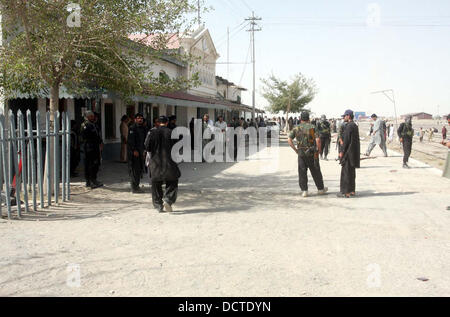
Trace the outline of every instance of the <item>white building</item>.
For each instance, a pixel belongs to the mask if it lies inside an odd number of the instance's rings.
[[[59,112],[69,112],[72,119],[81,124],[84,112],[88,110],[92,110],[100,114],[103,140],[105,144],[104,151],[104,159],[117,160],[120,152],[120,120],[125,113],[132,118],[138,112],[143,113],[149,123],[153,124],[153,119],[163,115],[177,115],[177,125],[188,127],[192,118],[200,118],[207,112],[213,121],[218,115],[222,115],[229,120],[232,116],[247,117],[251,107],[241,105],[241,93],[243,89],[225,80],[216,78],[216,62],[219,57],[208,29],[201,27],[191,35],[182,37],[174,36],[169,40],[168,48],[191,54],[200,58],[200,62],[192,68],[169,56],[164,56],[152,65],[152,73],[157,76],[166,76],[173,78],[180,76],[190,76],[198,71],[201,83],[198,87],[185,91],[165,93],[158,96],[147,95],[134,97],[132,102],[126,102],[118,97],[114,92],[101,92],[96,95],[86,96],[76,96],[69,94],[63,86],[60,91],[60,101]],[[20,110],[24,112],[29,109],[34,113],[38,110],[42,113],[49,110],[49,95],[47,91],[33,96],[21,94],[9,97],[5,107],[14,111]],[[143,40],[142,35],[131,35],[130,40]],[[147,44],[151,46],[151,38]],[[223,90],[225,84],[225,93]]]

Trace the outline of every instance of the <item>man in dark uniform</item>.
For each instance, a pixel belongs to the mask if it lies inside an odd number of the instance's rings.
[[[86,119],[83,125],[81,133],[84,143],[85,163],[85,167],[86,187],[90,187],[93,189],[98,188],[103,186],[103,184],[97,181],[97,174],[99,169],[101,158],[101,152],[103,149],[103,142],[101,137],[101,133],[96,124],[96,120],[95,115],[92,111],[87,111],[85,115]]]
[[[71,139],[70,154],[70,175],[73,179],[74,178],[78,176],[78,174],[76,170],[80,162],[80,148],[79,137],[80,129],[76,121],[75,120],[71,120],[71,130],[70,135]]]
[[[324,195],[328,190],[324,185],[322,173],[321,173],[319,160],[320,140],[319,136],[316,132],[316,127],[310,123],[309,113],[304,111],[301,115],[301,120],[300,125],[294,128],[290,133],[288,142],[291,147],[298,155],[298,164],[299,182],[303,197],[308,197],[308,182],[307,171],[310,170],[320,195]],[[297,142],[297,147],[293,143],[294,138]]]
[[[410,116],[405,119],[405,122],[401,124],[397,132],[400,139],[400,141],[403,145],[404,156],[403,161],[403,168],[409,169],[408,163],[411,153],[414,133],[414,129],[412,127],[412,117]]]
[[[168,127],[169,129],[174,130],[176,128],[177,128],[176,122],[177,118],[176,116],[170,116],[169,118],[169,122]]]
[[[152,130],[146,143],[146,151],[151,153],[150,167],[152,186],[152,195],[154,207],[160,212],[164,211],[169,212],[173,212],[172,205],[177,201],[178,185],[178,180],[182,176],[177,164],[172,159],[171,154],[172,148],[176,141],[171,138],[172,131],[167,127],[168,123],[168,118],[162,115],[159,119],[159,128]],[[165,184],[165,192],[163,192],[162,184]]]
[[[327,161],[328,160],[327,156],[328,156],[331,139],[331,128],[330,124],[327,120],[325,115],[323,115],[320,122],[318,122],[318,130],[320,138],[321,143],[320,158],[325,160]]]
[[[344,115],[344,120],[346,124],[343,136],[343,143],[339,155],[342,167],[341,172],[340,193],[336,195],[340,198],[349,198],[356,195],[356,168],[360,168],[360,146],[359,127],[353,122],[354,114],[352,110],[347,110]]]
[[[129,173],[131,181],[131,188],[133,193],[142,193],[142,190],[140,188],[140,182],[142,178],[145,167],[145,155],[144,144],[148,129],[143,124],[144,118],[142,114],[138,113],[135,117],[135,122],[129,129],[129,133],[127,142],[128,150],[128,161]]]

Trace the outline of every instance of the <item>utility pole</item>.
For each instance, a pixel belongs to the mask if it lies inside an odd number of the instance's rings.
[[[245,19],[246,21],[250,21],[250,30],[246,31],[251,32],[252,52],[253,74],[253,82],[252,103],[253,108],[252,113],[252,120],[255,120],[256,106],[256,64],[255,43],[255,32],[263,31],[262,30],[262,29],[258,27],[259,28],[254,28],[258,25],[256,21],[260,21],[263,19],[259,17],[256,17],[254,11],[252,13],[252,17]]]
[[[200,4],[200,0],[197,0],[198,8],[198,24],[200,28],[201,26],[201,15]]]
[[[389,89],[387,90],[386,90],[374,92],[371,94],[382,94],[384,95],[393,103],[394,107],[395,120],[396,124],[396,130],[398,127],[398,122],[397,111],[396,106],[395,93],[393,89]],[[391,93],[391,95],[387,94],[390,93]]]

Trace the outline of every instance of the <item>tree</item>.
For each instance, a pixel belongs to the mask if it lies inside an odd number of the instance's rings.
[[[70,93],[83,95],[104,90],[113,91],[124,99],[137,95],[156,95],[165,91],[186,89],[198,83],[198,77],[195,73],[189,78],[182,76],[160,80],[159,74],[153,74],[152,65],[164,55],[191,65],[197,60],[179,50],[168,48],[168,43],[176,36],[181,36],[187,32],[196,21],[189,18],[191,13],[197,10],[197,1],[191,0],[77,0],[76,4],[65,0],[0,0],[4,41],[0,48],[0,88],[6,96],[17,92],[33,94],[45,89],[50,91],[50,118],[52,127],[55,113],[58,109],[61,85],[66,87]],[[52,162],[52,155],[47,152],[47,158]],[[133,40],[130,35],[140,35]],[[50,153],[54,152],[52,140]]]
[[[272,74],[268,79],[262,79],[263,85],[263,97],[269,102],[270,112],[277,113],[281,111],[286,115],[286,121],[288,121],[289,115],[291,113],[298,113],[305,110],[304,109],[315,97],[317,93],[316,85],[313,79],[307,78],[300,73],[294,77],[290,83],[287,81],[279,79]]]
[[[151,70],[155,61],[165,54],[191,64],[194,59],[178,50],[169,50],[167,45],[173,36],[184,34],[195,21],[188,18],[190,13],[197,9],[197,0],[79,0],[76,5],[65,0],[0,0],[0,7],[3,17],[5,42],[0,49],[0,62],[1,66],[0,83],[7,95],[13,92],[34,93],[48,88],[50,92],[50,106],[51,118],[58,107],[60,87],[65,86],[71,93],[86,93],[103,89],[113,91],[125,98],[141,94],[157,94],[170,90],[186,89],[197,82],[196,76],[189,78],[181,77],[160,81],[159,74],[153,74]],[[128,37],[133,34],[146,34],[133,41]]]

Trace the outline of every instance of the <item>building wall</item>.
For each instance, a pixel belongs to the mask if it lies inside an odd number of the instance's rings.
[[[171,63],[161,60],[160,61],[156,61],[151,67],[154,77],[159,77],[160,72],[164,72],[172,79],[176,78],[183,75],[181,67]],[[148,60],[146,61],[150,63],[150,59],[146,59]]]
[[[214,45],[208,31],[203,32],[199,38],[186,41],[182,44],[186,52],[189,52],[196,57],[200,58],[200,62],[192,67],[188,69],[188,75],[191,76],[195,73],[199,73],[201,85],[188,91],[190,93],[196,95],[207,97],[215,97],[217,93],[216,72],[216,62],[219,56],[216,54]]]
[[[197,119],[197,108],[195,107],[189,107],[187,111],[188,124],[189,124],[192,118]]]
[[[216,122],[215,113],[215,109],[208,109],[209,111],[208,110],[210,120],[213,120],[211,121]]]

